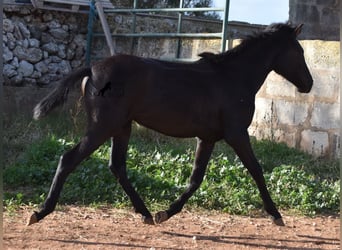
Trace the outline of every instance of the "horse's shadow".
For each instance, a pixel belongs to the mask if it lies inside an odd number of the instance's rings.
[[[119,243],[101,242],[91,241],[71,240],[64,240],[52,238],[48,239],[49,240],[67,244],[79,245],[94,246],[98,246],[96,247],[102,246],[104,250],[107,247],[109,247],[113,249],[121,248],[126,249],[152,249],[159,246],[151,246],[140,244],[134,244],[128,243],[130,244]],[[180,250],[184,248],[177,248],[171,247],[173,248],[167,248],[163,247],[162,249],[169,250]]]
[[[205,235],[199,235],[170,232],[168,231],[163,231],[160,233],[176,238],[173,240],[177,240],[177,238],[185,238],[192,239],[196,241],[210,241],[218,243],[224,244],[226,249],[229,249],[229,245],[238,245],[246,247],[254,247],[270,249],[302,250],[317,250],[321,249],[320,245],[339,246],[339,239],[321,237],[306,235],[296,235],[301,239],[280,239],[270,238],[268,239],[262,238],[262,242],[268,241],[271,243],[258,243],[260,237],[256,235],[235,236]],[[70,240],[52,239],[48,240],[69,244],[110,247],[122,248],[139,249],[144,249],[159,248],[159,246],[157,245],[150,246],[142,244],[131,244],[103,242],[90,241]],[[303,247],[303,244],[312,244],[313,242],[318,247]],[[298,247],[288,247],[289,243],[294,243]],[[175,250],[182,249],[184,248],[168,248],[162,247],[162,249],[170,249]],[[281,245],[276,244],[276,242],[281,242]]]
[[[211,241],[224,244],[231,245],[239,245],[247,247],[263,247],[267,249],[275,249],[298,250],[317,250],[321,249],[318,245],[332,245],[339,246],[339,239],[328,238],[306,235],[296,235],[302,239],[295,240],[291,239],[276,239],[272,238],[265,240],[271,243],[269,244],[261,243],[256,242],[261,239],[257,235],[233,236],[224,236],[214,235],[216,236],[208,235],[199,235],[187,234],[171,232],[164,231],[161,233],[168,235],[176,237],[181,237],[190,238],[194,239],[194,235],[196,241]],[[311,243],[317,244],[317,248],[310,247],[306,247],[300,246],[306,243]],[[298,247],[290,247],[285,243],[298,243]],[[279,245],[275,244],[275,242],[280,242],[283,244]],[[264,242],[265,238],[261,238]]]

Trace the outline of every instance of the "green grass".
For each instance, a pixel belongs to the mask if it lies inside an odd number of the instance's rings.
[[[252,138],[252,145],[265,173],[266,183],[275,202],[280,209],[293,211],[307,215],[314,215],[320,213],[339,213],[339,167],[337,160],[318,160],[309,155],[281,144],[268,141],[258,141]],[[164,136],[135,126],[131,139],[127,159],[128,175],[130,180],[149,207],[155,208],[165,207],[175,200],[186,187],[191,172],[196,142],[194,139],[176,139]],[[7,166],[4,170],[4,199],[5,209],[12,210],[23,204],[37,205],[43,202],[51,183],[60,155],[77,143],[79,136],[68,131],[82,131],[82,126],[70,120],[69,126],[64,125],[55,131],[52,120],[27,125],[33,134],[39,132],[38,138],[29,136],[17,136],[15,141],[7,139],[8,146],[15,142],[19,148],[16,159],[7,161]],[[189,201],[189,206],[220,210],[235,214],[254,214],[262,209],[262,203],[254,181],[230,148],[224,142],[218,142],[208,165],[207,172],[201,187]],[[131,206],[129,200],[107,167],[110,151],[109,142],[101,147],[87,159],[70,175],[65,184],[59,202],[61,204],[79,204],[86,205],[111,204],[117,207]],[[12,127],[26,126],[21,124]]]

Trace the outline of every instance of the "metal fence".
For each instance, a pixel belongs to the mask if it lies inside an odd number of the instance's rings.
[[[137,8],[137,4],[138,0],[134,0],[132,8],[110,9],[102,9],[101,4],[100,4],[94,0],[92,0],[90,4],[88,30],[87,63],[90,63],[90,53],[92,36],[106,36],[107,44],[111,51],[111,54],[115,54],[115,49],[113,45],[112,37],[135,38],[173,38],[178,39],[177,48],[174,60],[187,60],[180,58],[181,44],[181,40],[185,38],[189,39],[190,38],[204,38],[221,39],[221,52],[226,50],[227,35],[229,6],[230,0],[226,0],[225,7],[223,8],[206,7],[198,8],[183,8],[184,1],[180,0],[179,8],[144,8],[146,9]],[[222,21],[222,31],[218,33],[192,33],[182,32],[182,22],[186,12],[223,12]],[[151,13],[178,13],[177,31],[173,33],[136,33],[136,19],[137,15],[148,14]],[[113,34],[109,33],[108,25],[105,19],[105,14],[111,14],[109,13],[130,14],[133,16],[133,21],[131,33],[127,33]],[[104,34],[96,33],[92,33],[92,28],[95,11],[100,17],[100,18],[104,32]]]

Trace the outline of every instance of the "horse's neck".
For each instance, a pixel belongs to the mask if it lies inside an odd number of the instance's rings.
[[[259,44],[245,53],[241,58],[244,64],[253,66],[245,67],[246,73],[251,80],[249,83],[256,94],[263,84],[265,80],[268,75],[272,70],[272,65],[274,58],[276,55],[275,51],[267,47],[267,44]]]

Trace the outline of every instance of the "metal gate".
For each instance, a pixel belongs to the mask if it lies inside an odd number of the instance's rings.
[[[170,60],[190,60],[188,59],[180,59],[181,39],[188,38],[202,38],[221,39],[221,52],[226,50],[228,20],[229,6],[230,0],[226,0],[225,7],[223,8],[215,8],[211,7],[203,8],[183,8],[184,1],[180,0],[179,8],[146,8],[142,9],[137,8],[137,4],[138,0],[134,0],[132,8],[122,9],[109,8],[103,9],[101,1],[92,0],[90,3],[89,17],[88,22],[88,32],[87,43],[86,60],[88,65],[90,62],[91,43],[94,36],[103,36],[103,34],[95,33],[92,32],[94,18],[96,14],[99,16],[106,40],[108,46],[112,55],[115,54],[115,47],[112,39],[113,37],[140,38],[138,37],[147,38],[174,38],[178,39],[177,48],[174,59],[170,58]],[[223,12],[222,21],[222,31],[218,33],[190,33],[182,32],[181,28],[184,15],[185,12],[209,12],[207,11],[216,12]],[[177,31],[173,33],[136,33],[136,17],[138,14],[151,13],[167,13],[173,12],[178,13]],[[131,33],[111,34],[108,25],[105,15],[111,13],[126,13],[133,15],[133,21]]]

